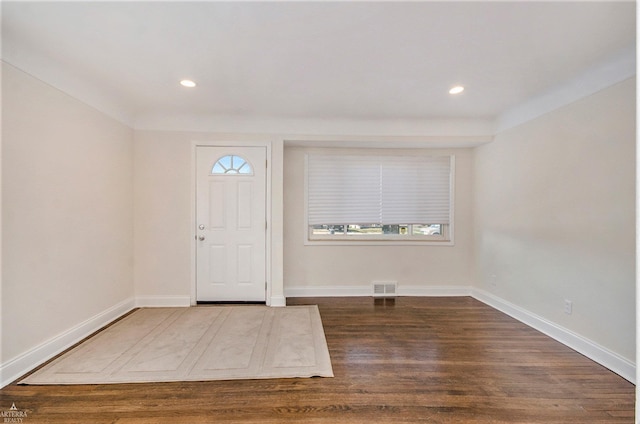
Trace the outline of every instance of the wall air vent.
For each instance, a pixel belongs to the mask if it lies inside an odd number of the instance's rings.
[[[373,297],[395,297],[397,293],[397,282],[373,282]]]

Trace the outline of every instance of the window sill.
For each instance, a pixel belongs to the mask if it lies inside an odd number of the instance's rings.
[[[446,246],[450,247],[455,245],[453,240],[413,240],[403,239],[381,240],[369,240],[348,238],[332,239],[310,239],[306,238],[304,244],[304,245],[313,246]]]

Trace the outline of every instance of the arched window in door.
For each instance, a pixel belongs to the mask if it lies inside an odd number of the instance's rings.
[[[253,175],[253,170],[248,161],[240,156],[234,155],[226,155],[219,159],[213,166],[211,172],[212,175],[218,175],[222,174],[229,175]]]

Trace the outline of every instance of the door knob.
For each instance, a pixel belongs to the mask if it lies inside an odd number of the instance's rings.
[[[203,235],[199,235],[198,238],[200,241],[204,241],[205,240],[205,236]]]

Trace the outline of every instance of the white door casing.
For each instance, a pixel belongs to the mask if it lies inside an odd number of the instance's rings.
[[[266,147],[242,147],[197,146],[196,154],[196,301],[255,301],[264,302],[266,298]]]

